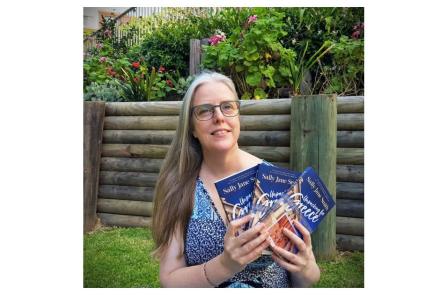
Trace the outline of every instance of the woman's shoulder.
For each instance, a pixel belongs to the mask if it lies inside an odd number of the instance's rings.
[[[254,166],[262,163],[264,160],[257,157],[247,152],[240,149],[243,161],[248,165],[245,166]]]

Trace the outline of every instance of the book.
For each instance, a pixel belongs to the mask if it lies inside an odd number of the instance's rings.
[[[274,202],[283,196],[289,188],[293,185],[300,175],[300,173],[266,163],[262,162],[259,166],[255,181],[252,201],[251,214],[254,216],[249,225],[251,227],[259,221],[264,216],[271,206],[273,206]]]
[[[214,184],[219,195],[227,216],[229,222],[236,219],[244,216],[250,213],[252,201],[252,196],[254,188],[255,177],[259,167],[258,165],[238,172],[225,178],[218,180]],[[248,225],[245,225],[243,229],[247,229]]]
[[[282,226],[286,227],[301,238],[303,236],[294,228],[292,220],[294,219],[298,221],[311,233],[315,231],[319,224],[327,214],[335,205],[333,198],[320,178],[312,168],[308,167],[291,186],[265,213],[259,220],[268,226],[271,238],[276,245],[285,248],[289,246],[287,241],[282,236]],[[290,222],[280,221],[287,218]],[[296,252],[298,249],[289,249]]]
[[[300,173],[283,168],[275,166],[271,164],[263,162],[259,167],[255,180],[251,211],[253,218],[249,224],[249,228],[255,225],[270,212],[270,208],[276,204],[276,201],[284,195],[289,188],[293,185],[300,175]],[[291,231],[295,231],[290,216],[284,215],[286,216],[278,216],[277,220],[274,220],[268,228],[270,235],[270,239],[279,246],[287,249],[291,249],[290,241],[282,232],[282,227],[288,227]],[[271,251],[266,250],[262,252],[265,255],[270,255]]]

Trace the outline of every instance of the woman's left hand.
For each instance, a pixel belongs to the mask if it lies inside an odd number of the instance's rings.
[[[270,245],[273,250],[272,259],[292,274],[295,280],[295,285],[302,286],[309,286],[318,281],[320,276],[320,271],[315,259],[312,249],[311,237],[309,232],[302,224],[295,220],[293,220],[295,228],[299,230],[303,236],[303,240],[285,227],[282,232],[289,238],[292,245],[296,246],[299,251],[295,254],[280,247],[274,245]]]

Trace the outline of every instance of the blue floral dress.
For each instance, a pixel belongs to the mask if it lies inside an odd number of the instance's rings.
[[[194,199],[193,211],[188,224],[184,246],[184,255],[187,266],[200,265],[212,259],[222,253],[224,248],[224,236],[227,229],[204,185],[200,178],[197,178]],[[266,288],[285,287],[290,287],[290,281],[288,272],[282,268],[272,260],[270,256],[263,256],[250,264],[243,270],[230,279],[222,283],[219,287],[262,287]]]

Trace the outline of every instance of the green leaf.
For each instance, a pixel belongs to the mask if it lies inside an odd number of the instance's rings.
[[[246,54],[245,57],[245,59],[249,61],[253,61],[258,60],[260,56],[258,52],[257,52],[250,54]]]
[[[254,92],[254,96],[258,101],[258,99],[267,98],[267,94],[265,93],[263,89],[259,88],[256,88]]]
[[[257,86],[260,82],[262,78],[262,76],[260,72],[253,72],[255,73],[248,74],[246,77],[246,82],[251,86]]]
[[[252,97],[251,93],[250,93],[246,91],[242,96],[241,99],[244,100],[248,100]]]

